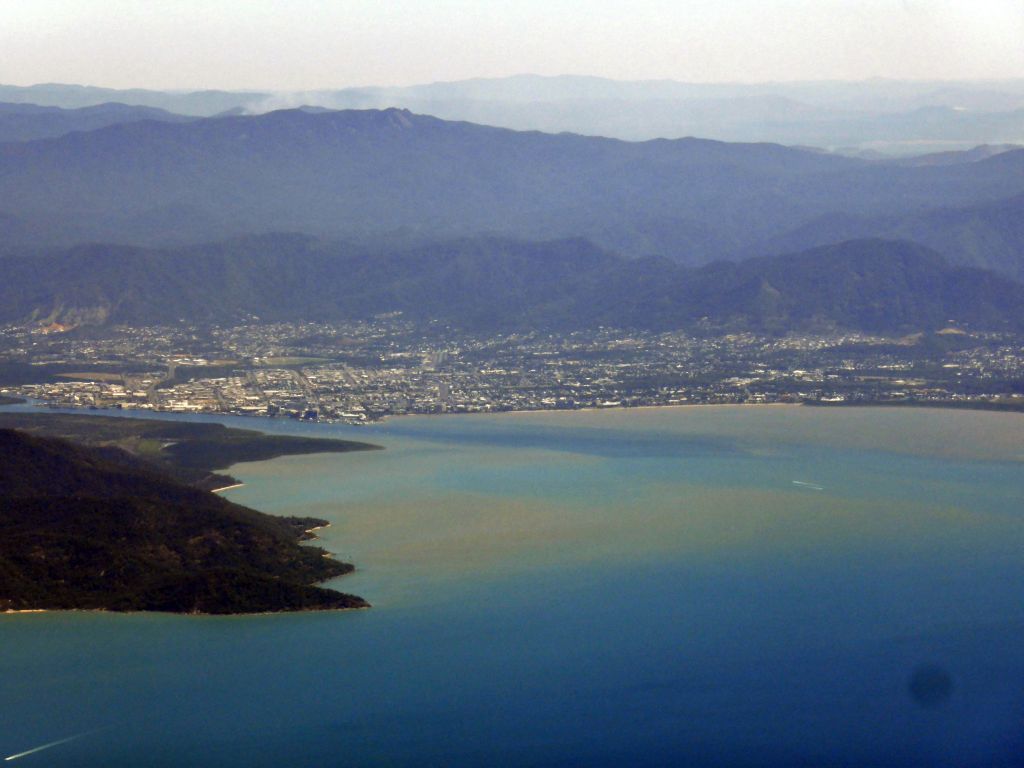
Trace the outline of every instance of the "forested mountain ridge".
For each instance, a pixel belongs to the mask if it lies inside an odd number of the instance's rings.
[[[940,207],[902,214],[873,216],[857,216],[839,213],[819,218],[793,231],[751,249],[751,253],[784,253],[852,239],[867,238],[904,239],[925,245],[942,254],[953,263],[990,269],[1020,280],[1024,279],[1024,194],[1008,198],[966,207]]]
[[[799,253],[687,268],[661,258],[624,259],[581,239],[540,242],[478,238],[378,249],[293,235],[270,235],[175,249],[149,249],[92,245],[44,255],[32,254],[0,258],[6,279],[0,286],[0,321],[74,324],[216,322],[354,319],[398,311],[413,319],[442,321],[467,330],[536,329],[563,330],[601,325],[654,330],[712,327],[778,332],[834,328],[887,332],[928,330],[955,324],[992,330],[1024,328],[1024,285],[989,271],[952,265],[931,249],[902,241],[858,240]]]
[[[366,607],[362,599],[312,585],[353,570],[349,565],[326,558],[322,550],[298,545],[302,522],[267,515],[234,504],[211,493],[181,485],[125,453],[75,445],[61,440],[31,436],[15,430],[0,429],[0,568],[0,610],[61,609],[147,610],[192,613],[236,613]],[[309,520],[305,528],[324,522]]]
[[[577,135],[524,132],[442,120],[396,109],[330,112],[294,110],[175,123],[146,121],[0,147],[0,230],[11,244],[70,244],[89,240],[154,245],[193,243],[274,230],[374,243],[385,237],[417,241],[490,234],[525,239],[584,237],[627,256],[658,255],[691,265],[732,257],[830,214],[861,216],[904,215],[932,208],[979,205],[1024,194],[1024,151],[1009,151],[977,162],[926,166],[874,163],[770,144],[731,144],[697,139],[657,140],[636,143]]]

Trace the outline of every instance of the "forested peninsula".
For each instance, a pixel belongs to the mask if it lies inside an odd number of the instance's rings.
[[[211,472],[237,461],[263,459],[285,454],[372,449],[369,444],[270,436],[220,425],[40,414],[2,414],[0,436],[0,611],[59,610],[67,609],[222,614],[361,608],[369,605],[364,599],[315,585],[353,570],[353,566],[333,559],[322,549],[300,544],[327,520],[276,517],[237,505],[203,488],[225,478]],[[8,428],[16,421],[33,432]]]

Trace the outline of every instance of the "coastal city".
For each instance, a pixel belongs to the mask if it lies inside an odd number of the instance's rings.
[[[804,402],[825,404],[892,403],[1024,407],[1024,340],[1010,335],[969,333],[954,329],[896,338],[858,334],[764,336],[750,333],[699,336],[681,332],[641,333],[605,328],[561,334],[544,333],[468,335],[440,325],[416,325],[393,313],[363,322],[251,324],[229,327],[124,327],[90,331],[53,327],[10,326],[0,329],[0,394],[57,407],[255,415],[358,424],[376,421],[392,415],[701,404]]]

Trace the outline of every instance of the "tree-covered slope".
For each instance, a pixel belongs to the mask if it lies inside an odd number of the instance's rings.
[[[144,471],[166,473],[176,480],[199,489],[221,488],[238,482],[233,477],[216,472],[241,462],[262,461],[289,455],[375,450],[378,446],[362,442],[336,439],[266,434],[258,431],[234,428],[217,423],[89,415],[28,412],[0,412],[0,428],[17,429],[35,436],[59,438],[100,450],[96,455],[101,457],[111,451],[121,464],[131,460]]]
[[[934,250],[906,241],[856,240],[777,257],[764,257],[722,267],[712,266],[704,269],[704,285],[718,284],[717,290],[706,290],[699,304],[708,314],[721,307],[747,308],[744,316],[757,327],[782,329],[820,324],[871,331],[936,329],[953,323],[981,329],[1019,329],[1024,327],[1024,285],[982,269],[952,266]]]
[[[954,323],[981,329],[1020,329],[1024,324],[1024,286],[989,271],[953,266],[931,249],[903,241],[859,240],[793,254],[687,268],[661,258],[623,259],[580,239],[538,243],[486,238],[377,249],[290,236],[266,236],[173,251],[91,246],[54,254],[0,258],[7,280],[0,284],[0,321],[116,322],[130,324],[188,321],[230,323],[257,317],[265,321],[354,319],[397,311],[414,320],[437,320],[475,331],[544,328],[558,330],[606,325],[647,329],[671,329],[707,326],[781,331],[822,328],[881,331],[928,330]]]
[[[100,451],[53,439],[30,436],[14,430],[0,429],[0,603],[0,610],[59,609],[151,610],[190,613],[236,613],[366,607],[364,600],[313,585],[348,572],[352,566],[326,558],[322,550],[298,545],[304,529],[323,521],[300,521],[270,516],[231,503],[208,492],[184,486],[115,451]]]

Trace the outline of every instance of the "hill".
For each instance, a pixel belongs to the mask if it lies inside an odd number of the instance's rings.
[[[102,452],[54,439],[36,437],[0,428],[0,573],[0,610],[97,609],[120,611],[165,611],[187,613],[241,613],[366,607],[362,599],[312,585],[351,571],[353,567],[327,558],[322,550],[298,545],[304,531],[324,521],[277,518],[235,505],[208,492],[186,487],[113,450]]]
[[[378,249],[288,235],[275,235],[189,248],[167,250],[90,246],[43,256],[0,257],[6,279],[0,286],[0,321],[148,324],[177,321],[231,323],[258,317],[264,321],[354,319],[398,311],[415,320],[446,322],[470,331],[551,329],[560,330],[607,325],[645,329],[721,328],[778,331],[830,328],[878,331],[928,330],[954,323],[981,329],[1020,329],[1024,323],[1024,285],[984,270],[953,266],[931,249],[901,241],[857,240],[800,253],[688,268],[663,259],[624,259],[580,239],[536,243],[495,238],[480,238]]]
[[[954,263],[994,270],[1019,280],[1024,280],[1024,194],[983,204],[963,207],[940,207],[901,215],[859,216],[836,214],[822,217],[766,243],[759,249],[763,252],[787,252],[857,238],[881,238],[910,240],[932,248]]]
[[[935,330],[951,324],[991,330],[1019,330],[1024,328],[1024,285],[982,269],[950,265],[940,254],[926,247],[904,241],[869,240],[850,241],[783,256],[754,259],[732,265],[705,267],[703,285],[719,285],[718,290],[705,290],[700,310],[709,314],[722,305],[748,309],[746,316],[754,327],[777,330],[822,325],[876,332],[889,332],[902,329]]]
[[[936,207],[976,205],[1024,193],[1024,151],[1009,151],[977,162],[926,166],[873,163],[768,144],[733,144],[693,139],[634,143],[576,135],[524,132],[453,122],[393,109],[334,112],[294,110],[175,123],[145,121],[0,147],[0,230],[8,243],[61,244],[90,241],[160,245],[193,243],[274,230],[374,243],[384,237],[411,242],[488,234],[527,239],[582,237],[627,255],[659,255],[692,265],[730,257],[831,213],[878,217]]]
[[[174,421],[170,420],[29,412],[0,412],[0,428],[17,429],[36,436],[60,438],[105,452],[113,451],[122,463],[132,457],[145,471],[165,473],[178,481],[199,489],[221,488],[238,482],[232,476],[217,473],[239,462],[267,460],[288,455],[376,450],[379,446],[356,441],[267,434],[253,430],[230,428],[218,423]]]
[[[61,136],[74,131],[90,131],[116,124],[149,120],[179,122],[189,119],[160,109],[113,103],[108,103],[74,109],[62,109],[57,107],[10,103],[0,103],[0,142],[20,142]]]

